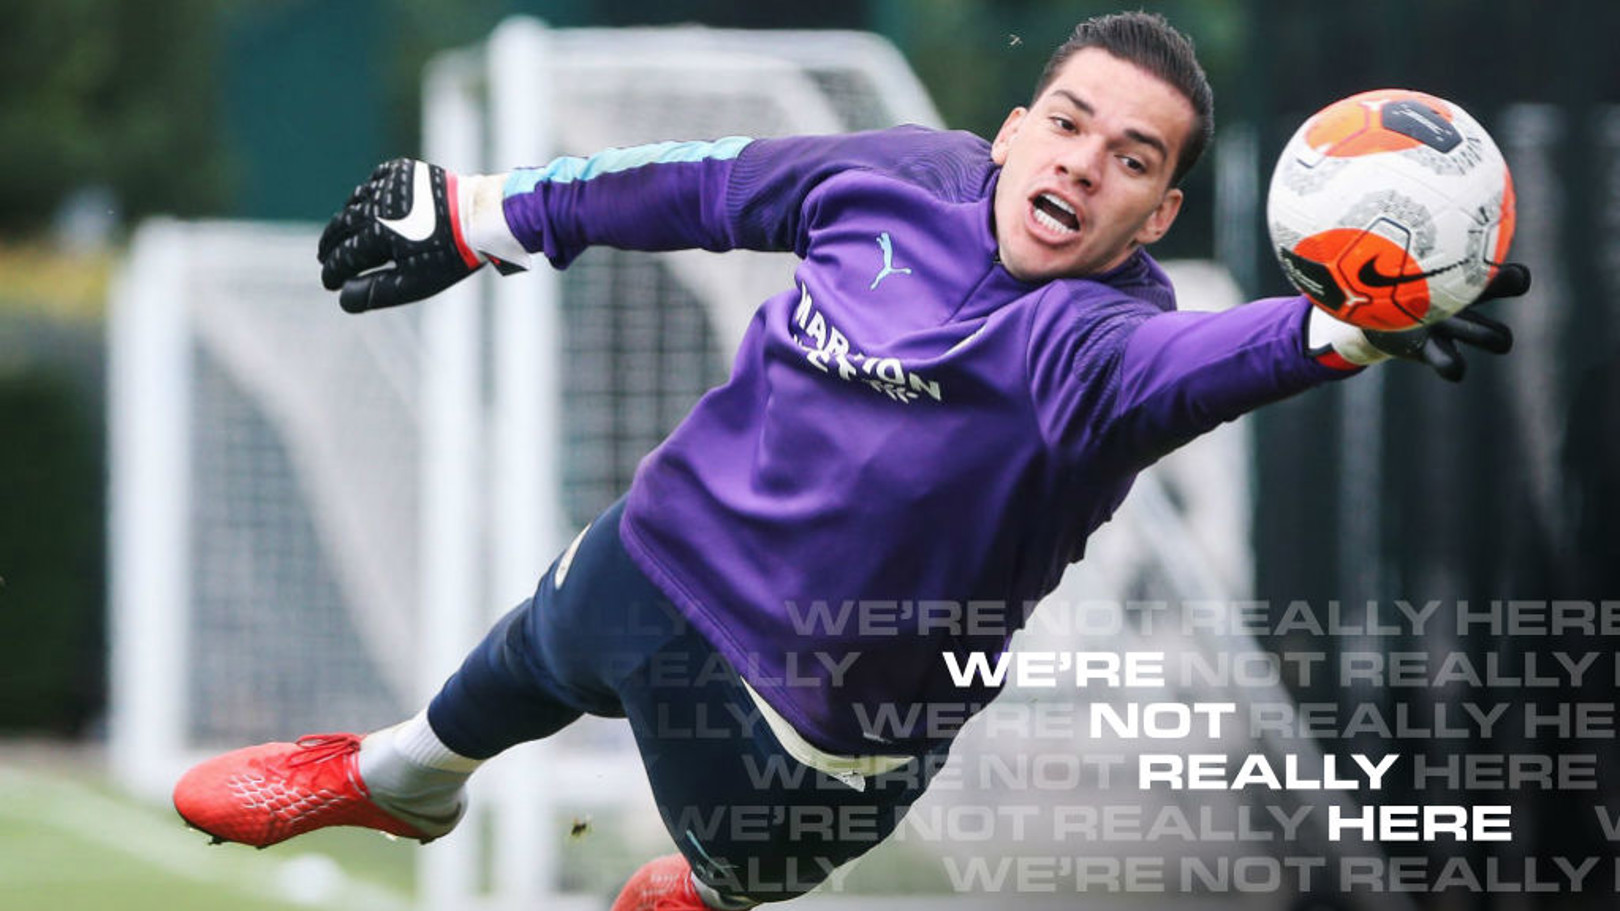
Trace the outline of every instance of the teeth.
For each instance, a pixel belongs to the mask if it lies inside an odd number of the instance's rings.
[[[1035,219],[1043,226],[1051,230],[1064,233],[1076,233],[1077,229],[1063,223],[1037,206],[1034,210]]]
[[[1046,229],[1061,234],[1077,233],[1079,219],[1073,207],[1063,199],[1050,192],[1043,192],[1035,199],[1035,203],[1032,207],[1037,222]],[[1059,218],[1056,213],[1061,213],[1068,218]],[[1076,224],[1070,224],[1071,219]]]
[[[1035,218],[1042,226],[1057,232],[1074,233],[1074,229],[1047,214],[1043,209],[1035,209]]]

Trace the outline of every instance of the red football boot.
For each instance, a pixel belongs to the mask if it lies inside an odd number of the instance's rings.
[[[677,853],[650,861],[632,875],[611,907],[610,911],[712,911],[698,896],[691,875],[691,867],[683,856]]]
[[[173,800],[178,812],[189,825],[215,837],[215,842],[232,841],[263,848],[315,829],[336,826],[361,826],[426,843],[449,832],[460,819],[462,807],[443,818],[414,818],[410,823],[387,812],[374,801],[359,774],[357,760],[361,738],[351,733],[307,735],[294,743],[269,743],[225,753],[191,768],[175,786]]]

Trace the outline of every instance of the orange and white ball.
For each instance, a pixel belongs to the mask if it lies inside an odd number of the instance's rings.
[[[1432,95],[1401,89],[1386,89],[1358,94],[1331,104],[1308,119],[1287,143],[1274,170],[1268,197],[1267,220],[1274,251],[1288,279],[1317,306],[1340,319],[1365,328],[1397,332],[1444,319],[1475,300],[1507,256],[1515,225],[1515,199],[1509,167],[1488,133],[1462,107]]]

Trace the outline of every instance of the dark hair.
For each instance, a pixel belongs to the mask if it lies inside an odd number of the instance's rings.
[[[1192,41],[1173,27],[1160,14],[1135,11],[1094,17],[1078,24],[1069,39],[1051,55],[1036,86],[1033,98],[1038,100],[1073,54],[1085,48],[1099,48],[1122,60],[1132,63],[1167,83],[1186,98],[1194,110],[1195,120],[1177,156],[1170,184],[1177,185],[1196,162],[1212,136],[1214,124],[1213,92],[1195,54]]]

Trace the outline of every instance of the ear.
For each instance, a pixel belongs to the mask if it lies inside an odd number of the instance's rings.
[[[1170,188],[1166,192],[1157,207],[1149,215],[1133,239],[1137,244],[1146,245],[1154,243],[1167,233],[1178,214],[1183,200],[1183,191],[1178,188]]]
[[[991,155],[993,163],[999,166],[1005,165],[1010,144],[1017,131],[1022,120],[1027,113],[1027,109],[1023,107],[1016,107],[1010,111],[992,142]]]

